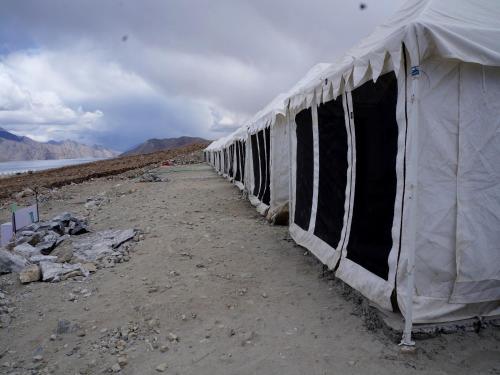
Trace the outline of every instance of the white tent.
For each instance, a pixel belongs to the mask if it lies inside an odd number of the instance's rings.
[[[255,205],[258,211],[265,215],[268,211],[272,214],[283,207],[289,202],[290,188],[290,165],[289,161],[290,157],[288,145],[290,140],[287,114],[287,98],[331,65],[323,63],[316,65],[306,74],[304,78],[295,85],[287,93],[279,94],[265,107],[260,111],[247,123],[248,135],[247,153],[249,157],[248,170],[248,182],[247,186],[251,203]]]
[[[336,271],[336,275],[385,310],[400,310],[406,322],[404,343],[410,343],[411,324],[458,320],[478,316],[491,316],[500,314],[500,3],[496,0],[411,0],[393,17],[335,63],[305,84],[288,99],[291,133],[292,196],[290,233],[297,242],[308,248],[322,261]]]

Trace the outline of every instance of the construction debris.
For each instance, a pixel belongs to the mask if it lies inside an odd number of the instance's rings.
[[[26,227],[15,236],[5,249],[0,248],[0,274],[18,272],[21,283],[28,283],[41,280],[55,282],[78,276],[88,277],[89,273],[103,267],[114,267],[115,263],[120,263],[129,260],[129,252],[130,244],[125,244],[139,234],[135,229],[117,230],[110,230],[82,235],[89,232],[86,219],[76,217],[70,213],[66,212],[53,218],[49,221],[35,223]],[[79,236],[76,240],[73,236]]]
[[[132,239],[136,235],[136,231],[133,229],[129,229],[125,230],[110,230],[93,233],[92,234],[73,242],[73,251],[76,258],[84,262],[91,262],[100,260],[108,256],[118,257],[120,255],[124,255],[128,249],[122,248],[120,247],[123,243]]]
[[[45,262],[41,262],[40,265],[42,277],[42,281],[48,281],[55,282],[66,279],[72,277],[78,276],[82,276],[86,277],[89,275],[89,271],[80,263],[75,264],[61,263]]]

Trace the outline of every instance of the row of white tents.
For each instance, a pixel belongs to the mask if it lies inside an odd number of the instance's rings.
[[[310,251],[342,280],[360,292],[380,309],[400,313],[405,322],[404,344],[411,344],[411,324],[448,322],[477,317],[490,317],[500,315],[500,3],[496,0],[409,0],[394,16],[335,63],[317,65],[287,93],[280,95],[236,132],[209,145],[205,151],[206,159],[219,172],[247,192],[250,200],[262,214],[289,206],[289,227],[292,238]]]

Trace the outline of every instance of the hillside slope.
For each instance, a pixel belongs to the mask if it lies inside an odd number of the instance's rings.
[[[169,150],[190,145],[195,144],[208,143],[210,142],[202,138],[194,137],[190,137],[184,136],[177,138],[155,139],[150,139],[139,145],[123,153],[122,156],[145,154],[151,153],[153,152]]]
[[[97,145],[91,146],[68,140],[58,142],[54,141],[44,142],[38,142],[28,137],[23,137],[17,136],[1,128],[0,129],[0,162],[9,161],[34,160],[69,159],[82,158],[107,158],[117,156],[118,152]]]

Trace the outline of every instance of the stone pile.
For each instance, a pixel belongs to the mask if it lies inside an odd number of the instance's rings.
[[[113,267],[115,263],[121,263],[130,259],[129,250],[131,246],[127,242],[134,238],[138,239],[137,231],[133,229],[119,230],[111,230],[93,233],[89,233],[87,221],[66,212],[55,217],[50,221],[35,223],[23,228],[7,246],[7,248],[0,248],[0,274],[15,272],[19,274],[19,279],[23,284],[40,280],[54,282],[80,276],[86,277],[91,273],[102,267]]]
[[[149,172],[145,172],[147,173],[142,174],[139,179],[139,182],[163,182],[163,179],[156,174]]]

